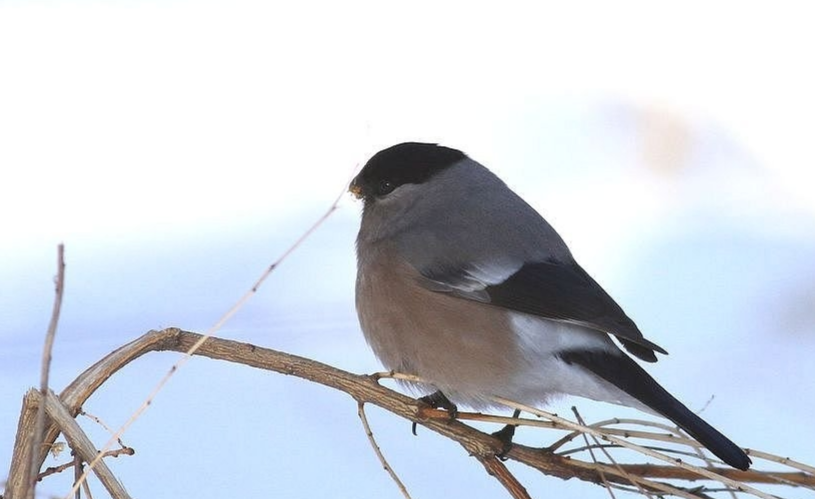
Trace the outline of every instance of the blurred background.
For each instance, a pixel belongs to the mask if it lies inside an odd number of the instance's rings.
[[[434,141],[463,150],[499,175],[556,226],[582,265],[610,292],[649,337],[672,353],[648,370],[692,409],[706,407],[703,416],[739,444],[815,464],[810,408],[815,394],[815,153],[811,136],[815,106],[810,7],[804,2],[778,2],[767,8],[737,2],[508,3],[498,9],[466,2],[355,2],[12,1],[0,2],[0,473],[7,473],[22,395],[39,381],[40,355],[52,305],[57,243],[66,244],[66,293],[54,352],[51,385],[59,390],[100,357],[149,330],[172,326],[204,332],[329,205],[371,153],[404,140]],[[180,371],[123,439],[137,452],[109,463],[134,497],[220,497],[224,490],[244,497],[402,497],[370,449],[350,398],[301,380],[196,358]],[[339,211],[281,267],[219,335],[313,358],[360,374],[381,369],[359,331],[353,304],[354,245],[360,206],[346,195]],[[368,415],[383,452],[415,498],[507,496],[459,446],[422,429],[414,438],[407,422],[373,408]],[[179,356],[153,353],[112,377],[84,408],[118,429]],[[510,464],[534,497],[608,497],[600,487],[549,478]],[[567,398],[547,409],[566,415],[575,403],[588,421],[637,413],[612,406]],[[71,486],[68,472],[39,485],[38,497],[64,496]],[[526,431],[523,443],[545,445],[559,436]],[[88,420],[82,423],[101,446],[109,436]],[[69,460],[65,454],[45,466]]]

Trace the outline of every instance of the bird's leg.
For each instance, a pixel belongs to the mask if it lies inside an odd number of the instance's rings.
[[[502,442],[502,450],[496,457],[505,461],[507,453],[511,450],[513,444],[512,440],[516,430],[517,425],[507,424],[502,429],[490,434]],[[521,410],[515,410],[512,417],[514,418],[518,418],[520,414]]]
[[[439,408],[444,409],[449,412],[451,420],[457,417],[458,410],[456,405],[450,401],[444,393],[440,391],[436,391],[431,394],[420,398],[417,400],[434,408]]]
[[[420,404],[425,404],[436,409],[441,408],[447,411],[451,420],[456,418],[458,414],[457,406],[449,400],[445,394],[439,390],[438,390],[428,395],[421,397],[418,400]],[[415,421],[412,425],[412,432],[415,436],[417,424]]]

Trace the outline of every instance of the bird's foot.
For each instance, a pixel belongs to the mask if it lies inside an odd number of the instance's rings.
[[[458,414],[458,410],[456,405],[450,401],[444,393],[440,391],[436,391],[431,394],[418,398],[420,405],[423,404],[435,409],[445,409],[448,413],[450,420],[452,420],[456,418]],[[417,424],[415,421],[412,425],[412,432],[415,436]]]
[[[517,425],[507,424],[502,429],[490,434],[502,443],[501,451],[495,456],[503,461],[507,459],[507,455],[511,450],[513,445],[512,441],[516,430]],[[520,414],[520,410],[515,410],[512,417],[514,418],[518,418]]]
[[[417,399],[422,403],[428,405],[433,408],[440,409],[438,408],[445,409],[449,414],[451,419],[455,419],[459,413],[456,405],[450,401],[444,393],[440,391],[437,391],[429,395]]]

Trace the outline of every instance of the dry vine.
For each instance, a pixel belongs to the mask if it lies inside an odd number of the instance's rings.
[[[382,377],[412,378],[398,374],[356,375],[313,360],[244,343],[211,337],[201,343],[202,335],[171,328],[160,331],[152,331],[116,350],[86,370],[57,397],[50,392],[44,399],[47,417],[44,446],[32,450],[37,409],[43,401],[39,391],[33,389],[26,395],[19,423],[5,499],[16,499],[22,496],[28,476],[26,463],[33,463],[38,470],[60,432],[65,434],[71,446],[86,462],[95,456],[96,451],[74,420],[86,400],[113,374],[138,357],[153,351],[187,352],[192,345],[200,344],[195,354],[298,377],[347,393],[359,404],[373,404],[457,442],[506,488],[513,498],[529,498],[525,489],[497,456],[502,451],[502,443],[496,438],[463,423],[472,420],[566,429],[572,432],[549,447],[541,449],[515,444],[505,457],[534,468],[547,475],[565,479],[574,478],[601,485],[604,480],[614,487],[629,487],[634,483],[643,494],[670,495],[694,499],[709,496],[711,488],[684,486],[676,482],[705,480],[727,490],[736,490],[758,497],[776,497],[747,484],[771,484],[815,490],[815,467],[751,450],[750,456],[779,463],[795,470],[782,472],[740,471],[724,467],[702,468],[688,464],[695,453],[689,451],[680,463],[674,455],[675,449],[657,449],[634,444],[619,435],[633,435],[654,441],[694,447],[695,443],[686,437],[674,437],[672,431],[654,432],[653,428],[671,430],[660,426],[643,426],[635,430],[619,430],[608,427],[632,421],[612,421],[586,426],[541,411],[502,400],[506,404],[538,416],[542,419],[512,419],[489,415],[461,412],[457,420],[450,420],[446,412],[430,408],[379,383]],[[584,461],[575,457],[581,449],[565,449],[566,444],[582,434],[594,435],[604,445],[591,444],[586,447],[609,450],[620,445],[670,463],[666,465],[644,464],[612,464]],[[103,461],[93,469],[113,498],[124,498],[128,496]]]

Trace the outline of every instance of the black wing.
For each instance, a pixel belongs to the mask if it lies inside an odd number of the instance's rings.
[[[425,273],[425,277],[437,286],[427,286],[435,291],[447,291],[463,297],[554,320],[573,323],[614,335],[630,353],[645,361],[653,362],[657,360],[654,351],[667,354],[663,348],[645,339],[635,324],[593,278],[575,262],[544,261],[525,264],[516,270],[505,273],[508,277],[501,279],[485,279],[482,269],[446,269],[440,272]],[[473,285],[480,281],[481,286]]]
[[[537,262],[525,265],[503,282],[486,288],[491,303],[511,309],[551,319],[574,323],[615,335],[629,352],[646,361],[653,362],[657,361],[654,351],[667,354],[664,349],[645,339],[635,324],[591,276],[575,262],[564,263],[556,262]]]

